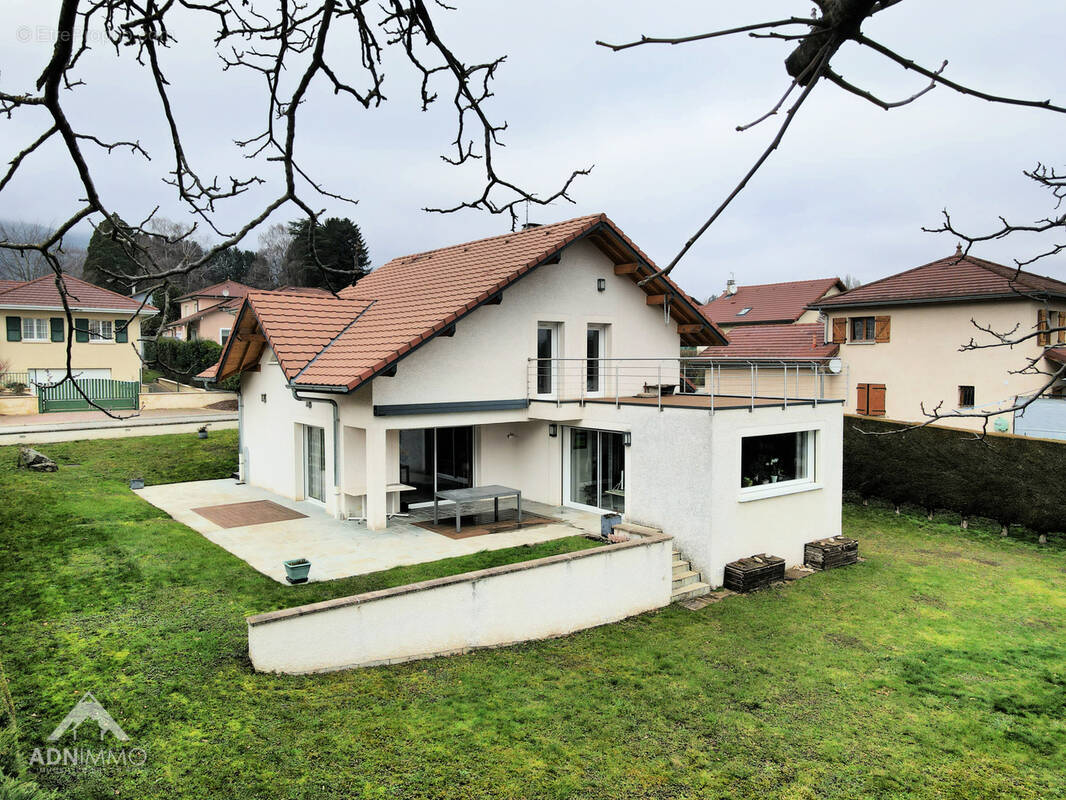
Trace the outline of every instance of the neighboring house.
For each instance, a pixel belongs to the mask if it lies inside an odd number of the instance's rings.
[[[730,331],[742,326],[796,324],[814,323],[819,321],[818,312],[810,309],[810,305],[844,291],[842,280],[835,278],[827,278],[756,285],[738,286],[730,279],[724,292],[701,307],[701,311],[728,335]]]
[[[408,505],[431,501],[435,490],[493,484],[517,487],[528,500],[622,514],[631,522],[657,527],[670,535],[709,582],[721,585],[726,562],[764,551],[801,564],[805,542],[841,532],[842,415],[840,402],[759,401],[694,394],[664,395],[679,382],[678,347],[724,345],[724,336],[671,280],[660,276],[640,286],[656,267],[605,215],[594,215],[395,259],[333,297],[286,292],[249,292],[219,363],[201,375],[216,380],[241,373],[240,468],[244,481],[293,499],[312,500],[339,518],[364,517],[370,530],[384,530],[400,496]]]
[[[163,328],[162,335],[184,340],[208,339],[224,345],[232,329],[234,319],[243,299],[253,288],[231,280],[227,280],[182,296],[175,301],[180,305],[180,317]]]
[[[139,382],[141,363],[137,350],[141,318],[156,314],[156,308],[141,305],[130,298],[70,276],[64,276],[69,304],[74,314],[75,330],[69,330],[54,276],[49,275],[27,282],[0,282],[0,313],[5,319],[5,335],[0,344],[0,360],[10,373],[26,373],[30,383],[52,383],[65,375],[68,339],[72,341],[72,363],[79,377]]]
[[[846,377],[845,366],[839,357],[839,344],[825,342],[824,323],[809,323],[736,326],[730,333],[728,346],[707,348],[700,354],[713,360],[709,369],[703,371],[703,385],[714,389],[717,394],[732,395],[752,393],[778,396],[844,400],[846,392]]]
[[[826,315],[826,338],[838,345],[848,372],[847,412],[906,421],[926,421],[925,412],[986,411],[1013,405],[1016,397],[1031,395],[1047,381],[1046,375],[1012,373],[1025,367],[1029,358],[1037,359],[1037,367],[1046,369],[1055,357],[1052,347],[1066,343],[1066,332],[1042,333],[1017,345],[961,352],[960,348],[972,340],[979,344],[992,344],[996,339],[975,327],[974,322],[998,332],[1020,336],[1066,323],[1066,283],[960,253],[816,302],[811,306]],[[1003,415],[994,419],[995,430],[1014,431],[1014,415]],[[980,429],[983,419],[955,418],[943,424]]]

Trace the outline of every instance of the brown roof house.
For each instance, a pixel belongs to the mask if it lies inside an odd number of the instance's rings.
[[[906,421],[927,421],[929,413],[964,415],[1010,408],[1018,398],[1032,395],[1049,380],[1046,374],[1015,374],[1032,362],[1044,370],[1057,363],[1056,348],[1066,343],[1066,331],[1052,329],[1066,325],[1066,282],[962,254],[961,249],[952,255],[811,304],[826,315],[826,338],[838,346],[848,372],[847,412]],[[996,338],[974,325],[1028,339],[1014,346],[960,351],[966,343],[992,344]],[[1027,432],[1022,414],[1007,413],[993,418],[990,430]],[[978,417],[955,416],[941,422],[952,426],[979,430],[985,421]],[[1053,400],[1062,410],[1062,430],[1066,434],[1066,404]]]
[[[74,314],[74,328],[68,325],[62,301],[53,276],[49,275],[26,282],[10,281],[0,282],[0,313],[4,318],[4,334],[0,342],[0,362],[6,369],[6,377],[0,378],[0,383],[26,385],[32,393],[34,384],[55,382],[65,374],[68,339],[72,348],[72,363],[79,377],[139,382],[141,363],[138,352],[141,320],[158,312],[154,307],[140,304],[132,299],[71,276],[64,277],[70,307]]]
[[[672,535],[694,571],[685,587],[663,586],[662,604],[722,583],[725,563],[765,550],[801,564],[805,542],[840,532],[842,403],[800,399],[719,397],[682,391],[680,346],[725,347],[727,338],[682,289],[657,271],[653,262],[605,215],[597,214],[396,258],[334,296],[296,292],[249,292],[242,301],[219,363],[203,375],[211,381],[241,375],[240,471],[246,483],[298,502],[309,511],[352,520],[353,531],[411,525],[390,515],[402,508],[419,515],[441,492],[502,486],[521,491],[524,509],[552,513],[614,514]],[[451,523],[455,505],[441,511]]]
[[[704,314],[727,333],[737,327],[791,324],[804,324],[818,322],[819,313],[808,308],[811,304],[844,291],[845,287],[840,278],[829,278],[740,286],[731,279],[727,282],[726,290],[700,307]]]
[[[224,345],[232,329],[234,319],[243,299],[253,288],[230,279],[178,297],[177,302],[180,306],[180,317],[164,327],[162,335],[184,340],[209,339]]]

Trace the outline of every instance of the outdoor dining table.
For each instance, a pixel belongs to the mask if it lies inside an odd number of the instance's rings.
[[[455,529],[458,534],[461,529],[461,504],[483,500],[494,499],[494,520],[499,521],[499,497],[515,496],[517,500],[517,520],[520,524],[522,520],[521,497],[521,491],[516,489],[500,485],[489,485],[476,487],[438,491],[434,495],[434,525],[439,523],[438,505],[440,500],[451,500],[455,505]]]

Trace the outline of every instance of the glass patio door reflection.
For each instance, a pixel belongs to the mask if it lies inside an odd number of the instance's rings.
[[[400,457],[400,482],[416,488],[401,495],[404,507],[432,503],[435,491],[472,487],[474,476],[474,444],[473,427],[469,426],[443,428],[405,429],[400,431],[399,439]]]
[[[567,500],[569,504],[600,510],[622,513],[625,507],[625,451],[622,433],[589,429],[571,428],[569,432],[569,452],[567,456]]]

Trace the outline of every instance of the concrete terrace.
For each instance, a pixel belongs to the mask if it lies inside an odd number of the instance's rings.
[[[339,520],[327,515],[322,506],[312,501],[293,501],[259,488],[237,483],[233,478],[152,486],[136,491],[139,496],[276,581],[285,583],[283,561],[303,556],[312,562],[309,581],[325,581],[479,552],[536,543],[587,533],[599,533],[599,515],[523,500],[523,511],[560,520],[552,523],[456,540],[414,525],[411,520],[432,520],[432,509],[414,510],[411,517],[393,517],[384,531],[369,531],[364,522]],[[198,507],[267,500],[304,514],[305,518],[223,529],[191,509]],[[442,516],[452,514],[449,507],[442,506]]]

